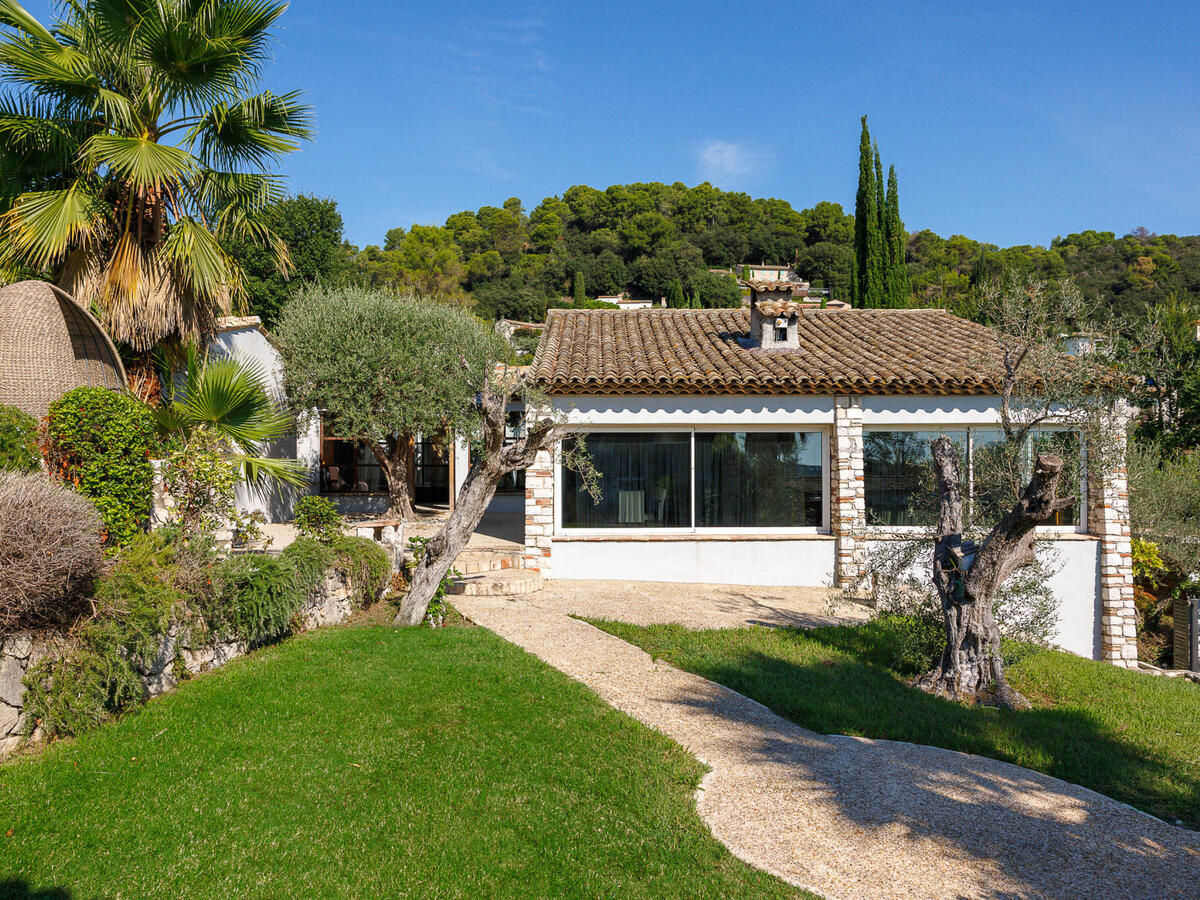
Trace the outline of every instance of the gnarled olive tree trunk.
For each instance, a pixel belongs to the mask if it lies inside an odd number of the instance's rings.
[[[488,386],[480,394],[482,416],[482,451],[471,467],[446,523],[427,544],[423,555],[414,572],[410,588],[394,621],[396,625],[418,625],[423,621],[434,594],[460,552],[464,549],[488,507],[499,483],[507,473],[532,465],[539,450],[550,448],[559,436],[559,429],[549,422],[532,424],[522,437],[508,446],[504,446],[507,405],[511,392],[496,393]]]
[[[1000,633],[992,612],[999,587],[1016,571],[1035,562],[1035,526],[1049,520],[1056,511],[1072,506],[1074,499],[1055,497],[1064,462],[1057,456],[1046,454],[1037,457],[1032,478],[1012,510],[995,526],[980,547],[962,540],[963,516],[960,473],[953,442],[945,435],[932,442],[932,453],[939,486],[940,506],[932,576],[944,611],[947,643],[939,663],[916,682],[920,688],[934,694],[962,701],[988,702],[1008,708],[1026,708],[1030,703],[1006,683],[1000,649]]]
[[[385,515],[390,518],[409,521],[415,518],[415,512],[413,506],[413,475],[415,451],[414,442],[410,435],[403,435],[399,437],[389,435],[382,444],[375,441],[366,441],[367,445],[383,470],[387,483],[389,498],[389,508]]]

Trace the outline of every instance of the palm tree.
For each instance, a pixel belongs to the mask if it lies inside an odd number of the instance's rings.
[[[284,196],[281,179],[272,173],[279,160],[310,135],[311,111],[296,92],[279,95],[257,89],[258,75],[270,48],[268,31],[287,5],[261,0],[64,0],[52,28],[45,27],[13,0],[0,0],[0,74],[8,88],[0,97],[0,278],[32,270],[49,273],[83,305],[96,307],[113,337],[141,352],[169,340],[201,338],[244,297],[242,272],[220,243],[226,239],[253,240],[270,248],[285,273],[290,267],[286,246],[262,221],[263,208]]]
[[[307,483],[305,469],[295,460],[263,456],[263,446],[282,437],[293,427],[294,421],[287,409],[272,399],[264,371],[253,362],[203,355],[191,344],[184,352],[184,365],[177,378],[166,380],[164,401],[152,410],[161,433],[179,438],[185,446],[198,436],[215,438],[227,451],[227,455],[243,479],[250,481],[274,480],[298,487]]]

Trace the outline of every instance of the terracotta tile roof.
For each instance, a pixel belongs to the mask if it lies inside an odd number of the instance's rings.
[[[805,309],[819,307],[819,303],[785,300],[780,299],[759,301],[756,306],[763,315],[768,317],[798,315]]]
[[[997,351],[987,328],[939,310],[802,309],[799,313],[800,349],[764,350],[749,345],[749,309],[715,309],[707,310],[552,310],[530,369],[531,379],[551,394],[995,394],[995,382],[985,375]]]

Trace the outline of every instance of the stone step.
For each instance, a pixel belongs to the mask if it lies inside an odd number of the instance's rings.
[[[541,573],[533,570],[517,569],[509,569],[462,576],[447,586],[447,593],[454,595],[481,596],[510,596],[521,595],[540,591],[544,585]]]
[[[524,568],[524,549],[519,547],[511,549],[500,548],[466,550],[459,554],[453,566],[464,575],[473,575],[488,572],[513,570]]]

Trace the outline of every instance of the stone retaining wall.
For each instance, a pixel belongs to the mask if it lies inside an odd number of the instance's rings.
[[[174,688],[180,680],[218,667],[250,651],[245,641],[218,641],[192,645],[185,629],[174,626],[162,638],[158,652],[152,660],[137,667],[148,700]],[[0,759],[12,752],[25,740],[24,693],[23,679],[28,670],[50,651],[57,636],[35,636],[29,632],[19,632],[0,639]],[[298,632],[343,622],[353,611],[357,592],[352,579],[341,571],[330,569],[300,611]],[[31,740],[40,738],[36,729]]]

